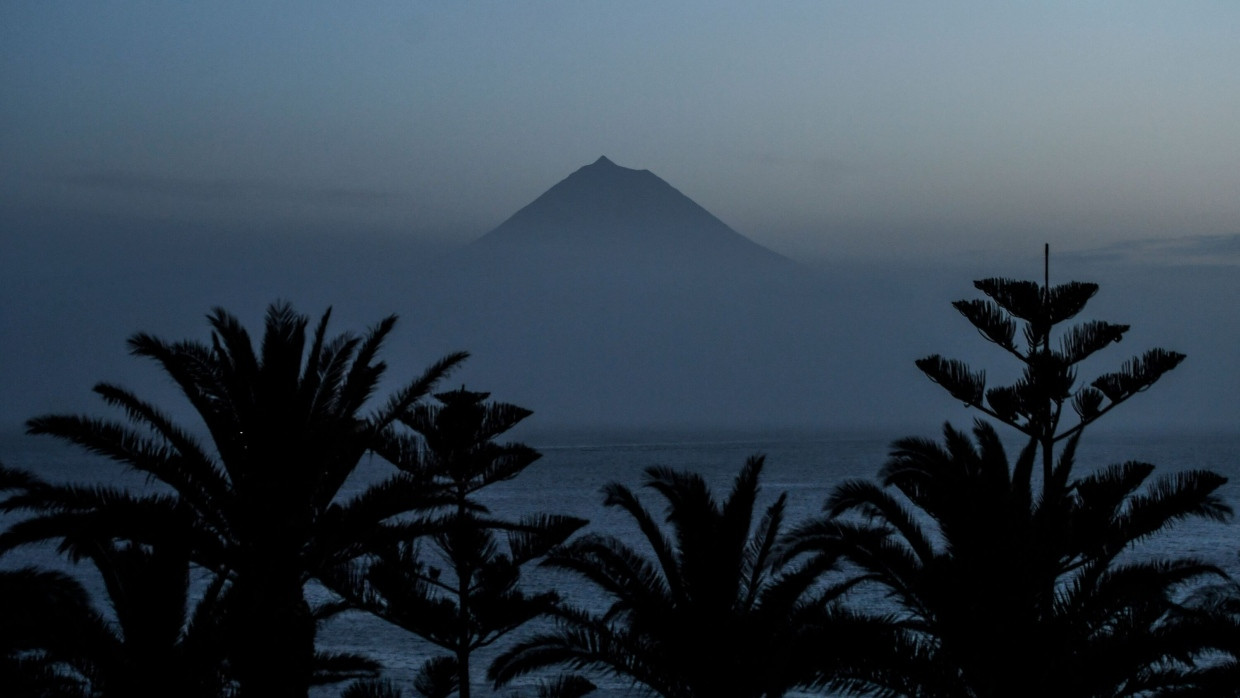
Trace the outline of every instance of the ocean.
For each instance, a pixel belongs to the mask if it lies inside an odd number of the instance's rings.
[[[640,539],[627,516],[601,506],[600,487],[615,481],[635,489],[651,511],[662,512],[662,499],[640,488],[643,468],[656,464],[701,473],[720,499],[725,497],[737,472],[751,454],[767,456],[758,508],[764,508],[782,492],[790,494],[786,520],[790,525],[817,513],[832,487],[848,478],[875,478],[893,440],[911,434],[865,435],[807,431],[712,432],[708,431],[544,431],[521,438],[544,455],[516,479],[489,487],[481,498],[498,515],[514,517],[529,513],[549,512],[573,515],[591,520],[586,530],[611,533],[636,544]],[[1086,434],[1078,453],[1076,473],[1131,459],[1156,464],[1156,474],[1196,468],[1213,470],[1230,478],[1220,494],[1240,511],[1240,434],[1160,435],[1112,433]],[[388,677],[404,687],[406,695],[416,695],[409,683],[418,666],[435,649],[400,629],[362,613],[348,611],[325,623],[319,637],[321,649],[364,653],[384,663]],[[107,460],[90,456],[45,437],[9,436],[0,441],[0,462],[34,470],[52,481],[114,482],[136,487],[146,486],[144,477]],[[1233,574],[1240,574],[1240,541],[1234,523],[1191,521],[1146,542],[1135,555],[1195,556],[1216,563]],[[9,568],[32,564],[73,571],[97,594],[99,582],[43,548],[23,548],[0,559],[0,567]],[[533,569],[526,578],[530,587],[553,586],[567,599],[584,604],[599,603],[589,587],[574,578]],[[604,698],[637,695],[622,678],[592,677],[602,689],[594,695]],[[354,492],[385,472],[386,464],[367,460],[346,487]],[[498,695],[531,695],[534,679],[500,690]],[[340,686],[315,690],[316,698],[338,695]],[[310,588],[311,599],[327,599],[327,591]],[[481,696],[488,692],[480,674],[475,689]],[[1008,455],[1014,457],[1021,442],[1012,441]],[[485,655],[475,666],[485,667]]]

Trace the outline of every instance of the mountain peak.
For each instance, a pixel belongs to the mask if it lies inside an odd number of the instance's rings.
[[[579,168],[566,179],[567,182],[585,175],[598,181],[613,182],[645,182],[645,186],[661,186],[676,191],[670,185],[649,170],[626,167],[619,165],[604,155],[589,164]]]
[[[606,156],[601,156],[591,164],[580,167],[567,180],[584,175],[594,178],[607,178],[601,181],[613,182],[618,181],[637,181],[646,180],[648,185],[653,180],[668,186],[663,181],[648,170],[642,170],[620,166]]]
[[[644,257],[672,254],[678,257],[697,257],[735,254],[741,256],[778,257],[735,231],[652,172],[619,166],[604,155],[591,164],[582,167],[548,190],[478,241],[484,246],[503,245],[545,246],[562,251],[590,249],[605,256],[623,255]]]

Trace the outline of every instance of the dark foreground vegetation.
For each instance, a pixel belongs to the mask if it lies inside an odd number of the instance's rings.
[[[0,555],[21,545],[50,543],[71,560],[99,571],[108,599],[93,599],[72,576],[36,568],[0,572],[0,692],[7,696],[306,696],[312,685],[335,684],[343,697],[472,696],[483,669],[493,692],[520,676],[539,676],[539,696],[582,696],[594,690],[590,677],[621,676],[650,693],[675,698],[782,696],[790,691],[889,696],[1232,696],[1240,694],[1240,598],[1224,572],[1200,560],[1126,555],[1145,539],[1189,518],[1225,520],[1232,512],[1215,493],[1225,478],[1203,470],[1156,476],[1154,465],[1130,462],[1074,473],[1076,446],[1091,424],[1177,367],[1184,355],[1154,348],[1093,379],[1077,375],[1081,361],[1123,338],[1129,327],[1095,320],[1068,326],[1098,287],[988,279],[975,283],[985,298],[956,302],[956,309],[1020,368],[1015,384],[988,386],[983,372],[939,355],[921,359],[919,369],[982,416],[968,431],[945,425],[941,439],[898,440],[876,480],[839,483],[816,519],[787,523],[785,494],[758,509],[762,457],[749,459],[722,500],[694,473],[649,467],[641,485],[662,500],[662,515],[623,483],[604,487],[602,504],[627,513],[643,544],[640,548],[551,511],[512,520],[496,516],[477,499],[480,489],[516,477],[540,455],[524,445],[498,441],[530,412],[465,389],[435,391],[465,354],[450,354],[373,406],[385,365],[378,357],[393,317],[361,336],[329,336],[327,314],[314,326],[286,305],[272,305],[258,345],[232,316],[219,309],[210,316],[211,342],[169,342],[139,333],[129,341],[132,354],[152,359],[175,381],[201,419],[201,426],[178,426],[158,407],[117,386],[101,383],[94,390],[123,420],[53,415],[29,420],[29,433],[52,435],[146,474],[154,485],[144,491],[50,483],[28,471],[0,467],[0,510],[22,516],[0,535]],[[394,685],[367,657],[319,652],[315,640],[320,622],[348,608],[372,613],[436,646],[411,685]],[[521,570],[535,563],[580,576],[611,604],[604,608],[576,608],[551,591],[524,591]],[[341,488],[368,453],[390,465],[390,474],[349,499]],[[305,589],[314,580],[336,593],[330,604],[312,606]],[[1018,431],[1026,445],[1016,454],[1006,453],[997,428]],[[886,598],[882,614],[854,602],[859,594]],[[493,648],[489,666],[475,666],[482,648]]]

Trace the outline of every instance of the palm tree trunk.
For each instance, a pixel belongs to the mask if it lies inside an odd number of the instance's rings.
[[[247,583],[242,580],[235,589],[229,611],[230,659],[239,687],[239,698],[304,698],[308,695],[314,660],[315,624],[303,595],[299,575],[274,575],[269,569],[269,573]]]

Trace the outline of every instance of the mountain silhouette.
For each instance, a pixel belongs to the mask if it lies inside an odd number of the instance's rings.
[[[734,231],[715,216],[650,171],[620,167],[604,156],[577,170],[475,242],[473,247],[505,253],[515,249],[540,249],[543,253],[584,255],[609,254],[637,260],[653,255],[702,259],[717,263],[729,259],[749,264],[784,266],[792,263]]]
[[[821,365],[840,362],[842,327],[876,329],[878,322],[858,316],[846,288],[744,237],[650,171],[620,167],[605,157],[570,174],[487,234],[440,261],[411,297],[425,305],[415,316],[438,345],[426,346],[425,353],[463,347],[473,354],[467,368],[470,384],[537,411],[535,422],[648,426],[818,423],[825,387]],[[831,378],[835,390],[863,393],[862,377],[846,375]]]

